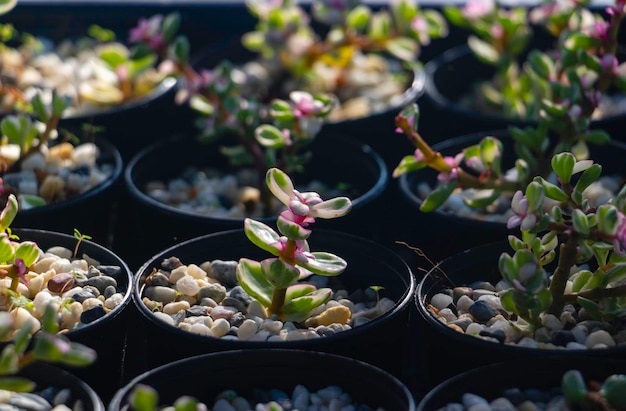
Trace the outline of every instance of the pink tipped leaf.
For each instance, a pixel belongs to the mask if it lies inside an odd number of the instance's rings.
[[[286,206],[288,206],[294,197],[294,187],[292,182],[288,175],[278,168],[270,168],[266,174],[266,184],[268,188],[277,199]]]

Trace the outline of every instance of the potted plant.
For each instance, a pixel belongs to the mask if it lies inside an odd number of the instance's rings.
[[[341,232],[319,230],[312,236],[311,229],[315,220],[333,218],[346,214],[350,209],[350,201],[344,197],[322,201],[317,192],[300,193],[286,174],[277,168],[267,172],[267,183],[275,197],[288,207],[277,218],[278,233],[259,220],[244,219],[244,229],[225,231],[191,239],[160,252],[143,264],[134,277],[133,297],[141,318],[137,333],[145,341],[135,349],[141,354],[137,367],[143,371],[166,362],[195,354],[241,348],[291,348],[312,349],[346,355],[369,362],[391,372],[400,373],[403,367],[402,351],[391,347],[402,342],[407,330],[408,310],[414,279],[408,266],[398,255],[371,241]],[[339,250],[342,256],[316,251],[320,249]],[[266,260],[267,252],[275,256]],[[250,247],[249,239],[256,247]]]
[[[76,230],[73,236],[58,232],[35,229],[10,228],[14,218],[19,215],[17,197],[10,195],[0,217],[0,235],[2,291],[0,301],[2,312],[8,313],[14,321],[2,338],[3,344],[13,340],[20,333],[37,333],[44,328],[46,310],[51,310],[51,320],[55,322],[56,329],[74,343],[82,343],[98,351],[98,358],[92,366],[75,371],[76,375],[97,389],[100,396],[107,401],[123,376],[119,365],[122,361],[126,335],[125,330],[127,307],[131,299],[131,273],[124,261],[108,249],[90,241],[91,237]]]
[[[398,131],[406,135],[417,150],[413,156],[406,156],[395,169],[393,175],[400,178],[400,190],[408,200],[407,209],[419,208],[420,212],[448,209],[445,218],[438,211],[432,218],[440,222],[450,215],[463,216],[454,222],[468,221],[475,228],[484,227],[484,240],[493,241],[507,232],[505,224],[511,198],[516,190],[524,187],[536,174],[547,178],[551,172],[550,161],[553,154],[570,150],[580,159],[594,159],[608,165],[613,164],[612,156],[624,149],[623,144],[611,140],[608,130],[592,127],[595,113],[602,99],[612,87],[620,88],[624,79],[617,69],[617,61],[612,52],[617,34],[615,30],[608,30],[605,37],[586,31],[565,30],[561,33],[559,53],[550,54],[534,50],[527,64],[527,73],[539,81],[541,93],[532,97],[540,118],[524,126],[511,126],[504,130],[489,130],[448,140],[431,147],[416,130],[419,116],[418,108],[414,105],[408,108],[397,117]],[[454,250],[459,251],[471,245],[474,239],[475,232],[461,228]],[[617,27],[623,15],[615,5],[612,20],[601,27]],[[411,173],[424,168],[436,171],[430,177],[422,178],[427,174]],[[620,169],[610,170],[614,172],[619,182]],[[595,186],[584,195],[598,191]],[[474,222],[478,218],[489,222]],[[593,200],[600,203],[606,199]]]
[[[617,37],[623,11],[619,2],[609,5],[603,13],[588,1],[567,3],[548,0],[536,6],[504,6],[495,1],[469,1],[462,7],[447,6],[442,9],[449,22],[468,33],[467,43],[453,47],[425,64],[426,79],[424,106],[428,119],[434,119],[424,124],[424,130],[435,138],[442,139],[480,131],[502,129],[512,125],[522,127],[536,123],[544,109],[541,102],[546,97],[558,102],[551,95],[560,96],[561,101],[568,97],[562,94],[562,89],[554,88],[554,77],[568,72],[568,65],[581,63],[579,54],[583,49],[586,62],[593,55],[594,64],[615,68],[622,59]],[[621,139],[621,127],[624,115],[619,108],[623,89],[622,80],[607,81],[607,76],[596,82],[592,73],[588,72],[582,77],[596,84],[595,88],[602,93],[598,102],[593,102],[592,128],[605,130],[616,139]],[[436,119],[454,119],[459,121],[440,122]],[[584,104],[582,110],[590,110],[590,105]],[[595,99],[591,92],[585,99]]]
[[[423,74],[417,59],[423,46],[447,34],[447,27],[442,16],[434,9],[421,10],[415,1],[401,0],[375,10],[359,1],[344,1],[332,3],[319,0],[306,9],[293,0],[275,2],[246,2],[247,10],[258,20],[254,30],[246,33],[239,39],[211,46],[190,65],[188,44],[179,37],[170,44],[160,44],[160,50],[179,50],[173,60],[183,88],[177,99],[182,102],[191,97],[191,107],[205,117],[203,133],[207,135],[214,135],[212,120],[218,114],[216,109],[207,111],[208,107],[214,107],[213,88],[207,82],[210,76],[203,73],[206,68],[213,69],[226,63],[237,65],[237,80],[243,84],[242,96],[267,105],[275,98],[287,99],[291,92],[300,90],[313,94],[331,94],[337,103],[324,123],[328,131],[353,134],[382,154],[385,162],[396,157],[386,157],[395,144],[386,140],[382,144],[376,130],[384,134],[393,123],[393,112],[419,97],[423,88]],[[155,46],[153,39],[161,35],[163,29],[144,30],[144,44]],[[153,18],[152,28],[159,26],[156,19],[163,19],[158,15]]]
[[[3,114],[30,111],[30,101],[35,94],[42,94],[45,102],[51,101],[53,92],[71,99],[71,103],[59,120],[61,127],[80,133],[96,128],[115,144],[125,157],[129,157],[146,142],[141,137],[164,131],[167,121],[155,121],[162,116],[151,116],[147,118],[146,114],[162,112],[165,118],[173,111],[176,80],[159,66],[163,59],[148,50],[129,46],[136,36],[136,32],[130,31],[128,41],[119,41],[113,31],[94,25],[88,28],[88,32],[76,39],[66,39],[55,44],[53,40],[26,33],[21,33],[9,22],[3,25],[4,32],[2,54],[3,63],[2,68],[3,86],[0,95],[1,110]],[[179,21],[168,21],[171,34],[176,32]]]
[[[416,296],[418,310],[427,328],[434,333],[432,343],[427,345],[426,356],[437,356],[431,351],[441,348],[447,350],[452,367],[468,367],[477,358],[483,363],[523,356],[543,356],[551,354],[567,357],[574,363],[576,354],[619,358],[624,348],[622,319],[624,314],[624,202],[626,188],[622,187],[614,198],[602,205],[591,205],[581,193],[601,176],[602,166],[590,160],[578,161],[571,152],[563,152],[553,156],[551,163],[554,177],[553,183],[538,175],[522,190],[516,191],[511,206],[513,213],[508,222],[508,227],[520,229],[520,236],[508,235],[508,242],[476,247],[445,260],[433,267],[420,283]],[[454,361],[459,343],[464,346],[463,351],[468,361],[462,364]]]
[[[624,373],[624,361],[615,359],[603,359],[580,356],[574,360],[555,357],[549,357],[538,359],[521,359],[492,364],[473,369],[451,378],[437,385],[424,396],[416,408],[421,411],[451,409],[469,409],[472,405],[481,404],[496,406],[509,406],[513,409],[518,406],[538,406],[556,407],[569,410],[594,408],[619,410],[624,408],[624,384],[626,380]],[[480,385],[474,384],[478,380],[487,382]],[[507,372],[515,368],[516,373]]]
[[[36,228],[62,232],[71,232],[76,226],[105,243],[109,242],[112,218],[93,219],[93,214],[85,213],[86,209],[104,216],[112,216],[118,193],[117,182],[121,180],[123,166],[121,156],[115,146],[99,136],[85,136],[81,139],[58,127],[59,121],[72,101],[53,92],[51,103],[45,104],[41,94],[36,94],[30,103],[34,114],[10,114],[4,117],[0,123],[2,138],[0,145],[0,156],[2,187],[0,203],[3,207],[7,203],[9,196],[14,195],[19,203],[19,212],[15,217],[14,226]]]
[[[415,404],[412,395],[400,380],[372,365],[346,357],[320,352],[280,348],[251,350],[234,350],[216,353],[210,353],[179,360],[148,371],[134,378],[118,391],[108,407],[110,411],[125,409],[152,411],[168,406],[199,406],[203,404],[210,409],[256,409],[255,404],[263,404],[268,409],[274,410],[291,409],[306,409],[310,406],[349,407],[356,409],[414,410]],[[261,369],[273,378],[263,379],[256,373]],[[197,384],[207,376],[211,376],[211,385]]]

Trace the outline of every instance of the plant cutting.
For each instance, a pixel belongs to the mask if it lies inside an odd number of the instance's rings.
[[[297,191],[290,177],[280,169],[273,168],[267,171],[267,183],[271,191],[286,208],[277,218],[278,232],[259,220],[245,219],[242,223],[243,229],[220,232],[191,239],[164,250],[142,265],[136,278],[133,296],[151,331],[161,336],[158,343],[167,345],[172,338],[183,339],[185,348],[170,350],[165,355],[152,340],[142,351],[147,352],[152,364],[204,352],[209,347],[217,351],[238,347],[258,348],[265,347],[317,347],[322,351],[349,352],[360,358],[367,356],[380,363],[387,361],[386,367],[397,367],[395,352],[371,352],[370,347],[398,338],[398,331],[385,323],[401,321],[404,304],[411,281],[410,277],[404,278],[406,262],[377,244],[348,234],[321,230],[311,235],[312,224],[322,219],[332,219],[348,214],[352,203],[346,196],[323,201],[318,193]],[[366,349],[352,346],[351,333],[356,333],[369,342]],[[348,257],[313,250],[322,248],[344,251]],[[347,266],[350,259],[354,261],[353,267]],[[381,286],[376,291],[369,286]],[[385,272],[384,279],[377,278]],[[267,259],[268,252],[274,256]]]

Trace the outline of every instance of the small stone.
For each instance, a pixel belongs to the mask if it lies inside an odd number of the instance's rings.
[[[536,406],[534,402],[528,400],[523,402],[517,406],[517,411],[538,411],[541,409]]]
[[[252,298],[241,286],[237,285],[231,289],[229,293],[229,297],[236,299],[240,301],[245,305],[249,305],[252,301],[253,300]]]
[[[86,284],[96,287],[101,293],[104,293],[104,290],[109,286],[117,287],[117,283],[115,279],[105,275],[89,278],[86,282]]]
[[[151,275],[147,278],[145,282],[146,286],[162,286],[169,287],[169,278],[164,274],[160,272],[158,272]]]
[[[478,336],[480,332],[485,326],[481,324],[474,322],[470,323],[465,330],[465,334],[469,335]]]
[[[616,343],[608,332],[604,330],[598,330],[588,335],[584,343],[587,348],[593,348],[598,345],[602,344],[608,347],[612,347],[616,345]]]
[[[247,319],[240,325],[238,330],[237,335],[240,340],[249,340],[258,332],[258,327],[257,323],[253,320]]]
[[[257,300],[252,300],[248,306],[247,309],[248,315],[264,319],[268,318],[267,311],[265,307],[260,304]]]
[[[501,329],[490,330],[488,329],[483,329],[479,334],[480,336],[484,336],[489,337],[496,339],[496,340],[501,343],[505,343],[504,342],[506,338],[505,332]]]
[[[173,315],[179,312],[188,310],[190,308],[190,304],[186,301],[176,301],[164,305],[163,310],[164,313],[168,314]]]
[[[196,281],[191,275],[185,275],[176,281],[176,290],[184,295],[191,296],[195,296],[198,292],[200,288]]]
[[[490,402],[491,410],[494,411],[515,411],[515,406],[508,399],[503,397],[500,397]]]
[[[229,322],[223,318],[219,318],[213,322],[213,327],[212,325],[211,330],[213,334],[216,338],[221,338],[221,337],[226,335],[229,331],[231,326]]]
[[[539,346],[538,342],[533,339],[528,337],[524,337],[516,344],[521,347],[536,348]]]
[[[175,301],[177,295],[176,290],[169,287],[156,286],[154,287],[149,287],[145,289],[144,294],[148,299],[166,304]]]
[[[453,290],[453,296],[455,301],[456,301],[463,296],[468,296],[471,300],[473,293],[473,289],[469,287],[455,287]]]
[[[247,309],[243,302],[235,298],[230,297],[226,297],[222,302],[221,304],[224,306],[232,307],[236,309],[236,310],[245,314],[247,313]]]
[[[451,304],[453,303],[453,298],[447,294],[439,293],[433,296],[430,301],[430,304],[437,308],[439,310],[440,310],[447,307]]]
[[[83,311],[80,317],[80,321],[85,324],[90,323],[106,315],[106,312],[103,306],[97,305],[85,311]]]
[[[330,308],[326,310],[321,314],[317,318],[317,324],[327,326],[334,323],[343,324],[348,324],[351,314],[349,308],[342,306],[336,306]]]
[[[447,322],[452,322],[456,320],[457,320],[457,316],[448,308],[445,308],[440,310],[438,314],[440,317],[445,318]]]
[[[483,300],[475,301],[469,308],[469,312],[477,321],[482,322],[486,322],[490,319],[498,314],[498,311],[492,307],[489,303]]]
[[[237,311],[236,309],[232,307],[218,306],[212,309],[210,314],[213,319],[215,320],[219,318],[223,318],[227,320],[231,318]]]
[[[488,401],[484,398],[475,394],[471,393],[466,393],[462,395],[462,402],[465,407],[468,408],[478,404],[488,404]]]
[[[571,342],[576,342],[576,338],[571,331],[559,330],[552,333],[551,341],[554,345],[561,346],[567,346]]]
[[[54,293],[62,293],[67,291],[73,288],[76,284],[75,279],[73,275],[69,273],[59,273],[50,278],[48,282],[47,286],[50,291]]]
[[[460,313],[467,313],[469,312],[469,308],[474,302],[469,296],[465,295],[462,295],[457,301],[456,308],[457,306],[457,312]]]
[[[222,302],[225,297],[226,299],[227,293],[226,288],[222,285],[217,283],[213,283],[202,287],[198,291],[198,299],[209,298],[213,300],[218,304]]]
[[[544,326],[550,330],[555,331],[562,330],[563,326],[559,318],[552,314],[547,314],[542,316],[541,321],[543,326]]]
[[[211,272],[207,272],[207,275],[215,279],[225,286],[231,288],[237,285],[236,275],[237,261],[231,261],[215,260],[211,262]]]

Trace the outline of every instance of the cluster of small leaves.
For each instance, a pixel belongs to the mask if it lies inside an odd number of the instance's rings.
[[[334,66],[348,66],[354,53],[386,52],[402,60],[409,62],[415,61],[420,53],[421,46],[430,44],[430,40],[447,36],[447,25],[440,13],[435,10],[421,10],[414,0],[402,0],[390,2],[389,7],[375,11],[358,0],[344,0],[336,1],[320,0],[312,2],[310,15],[294,0],[271,1],[267,0],[251,0],[246,2],[249,10],[258,20],[256,29],[244,35],[242,41],[249,50],[259,53],[262,58],[276,61],[282,69],[304,82],[313,74],[311,67],[318,62]],[[327,34],[323,39],[310,25],[314,21],[327,26]]]
[[[311,233],[309,225],[314,223],[316,218],[330,219],[340,217],[348,213],[351,208],[351,201],[344,196],[322,201],[318,193],[311,192],[298,193],[287,174],[276,168],[271,168],[266,175],[266,183],[270,190],[287,208],[278,216],[277,225],[279,233],[264,223],[251,219],[244,219],[244,232],[252,243],[275,256],[258,262],[244,257],[239,260],[236,272],[239,283],[246,292],[269,310],[269,314],[275,314],[288,321],[301,321],[307,318],[312,310],[328,301],[332,296],[332,290],[328,288],[317,289],[314,285],[300,281],[313,274],[328,276],[337,276],[345,270],[347,262],[341,258],[328,252],[311,252],[307,241]]]
[[[567,403],[572,409],[587,410],[622,410],[626,409],[626,374],[614,374],[609,376],[602,382],[591,381],[588,385],[582,374],[579,370],[573,369],[568,371],[562,376],[561,387],[565,399]]]
[[[496,71],[493,77],[478,87],[480,100],[500,113],[515,118],[535,120],[543,116],[556,116],[567,120],[561,128],[561,132],[571,126],[577,127],[577,131],[585,131],[585,127],[577,122],[581,115],[578,111],[594,110],[597,105],[597,93],[604,93],[611,87],[621,90],[625,89],[625,81],[617,75],[617,34],[624,12],[624,4],[619,0],[607,8],[606,17],[589,11],[590,0],[566,2],[554,0],[545,0],[530,10],[526,7],[503,7],[495,0],[469,0],[463,8],[449,7],[444,8],[444,13],[451,23],[469,30],[468,45],[476,57],[483,63],[495,66]],[[543,29],[554,37],[554,43],[547,50],[527,49],[533,34],[533,29]],[[573,118],[567,119],[568,114]]]
[[[520,227],[521,238],[511,235],[508,240],[515,254],[502,253],[499,260],[499,269],[504,281],[510,287],[501,297],[503,307],[525,319],[532,326],[538,325],[542,314],[548,312],[559,316],[565,304],[576,304],[586,309],[589,314],[598,319],[610,321],[623,315],[626,294],[626,185],[622,188],[614,200],[594,208],[583,197],[582,192],[600,176],[603,167],[589,160],[578,162],[572,153],[566,152],[553,156],[552,169],[557,177],[556,184],[537,176],[523,191],[518,191],[514,196],[512,208],[516,214],[509,219],[508,228]],[[556,265],[552,271],[545,267],[554,261]]]

